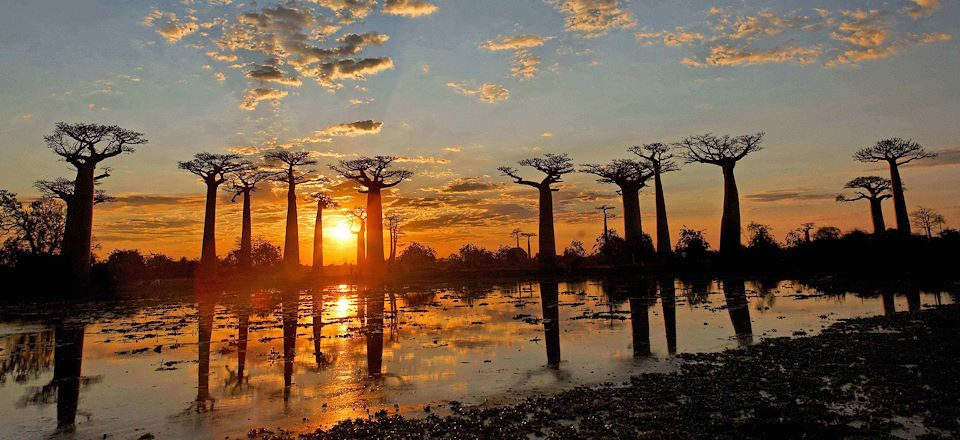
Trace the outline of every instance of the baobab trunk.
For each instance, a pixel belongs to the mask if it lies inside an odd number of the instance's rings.
[[[881,204],[881,199],[869,199],[870,205],[872,221],[874,230],[874,234],[882,234],[885,230],[885,226]]]
[[[656,170],[654,177],[655,179],[655,195],[656,211],[657,233],[657,241],[656,248],[658,254],[665,255],[672,253],[671,239],[667,217],[664,194],[662,186],[660,170]]]
[[[298,226],[297,209],[296,184],[291,179],[288,183],[286,227],[283,261],[284,265],[288,269],[293,269],[299,266],[299,247]]]
[[[625,239],[628,244],[635,246],[640,242],[642,235],[642,228],[639,195],[639,189],[627,188],[621,188],[623,208]]]
[[[243,192],[242,228],[241,233],[240,252],[238,258],[239,266],[244,269],[249,269],[252,265],[252,222],[250,192]]]
[[[547,353],[548,367],[554,369],[558,368],[561,361],[559,319],[559,296],[558,284],[555,282],[542,282],[540,285],[540,291],[542,311],[542,319],[544,330]]]
[[[554,225],[552,205],[552,191],[548,185],[539,189],[539,258],[541,266],[551,268],[556,265],[556,249],[554,231]]]
[[[651,355],[649,316],[649,304],[646,299],[633,297],[629,301],[631,319],[632,341],[634,357],[639,358]]]
[[[209,273],[215,269],[217,262],[215,235],[217,192],[218,185],[213,182],[207,182],[207,187],[204,224],[202,243],[201,260],[200,264],[203,271]]]
[[[323,268],[323,240],[322,221],[323,209],[319,202],[318,204],[314,232],[313,261],[313,271],[316,273],[322,272]]]
[[[383,225],[381,195],[381,190],[377,187],[371,187],[367,194],[367,212],[366,229],[368,232],[366,239],[366,264],[370,271],[376,273],[380,272],[384,263],[383,240]]]
[[[737,187],[734,175],[734,164],[726,164],[722,166],[724,183],[724,190],[723,211],[721,225],[720,252],[727,254],[734,253],[739,251],[741,246],[741,228],[739,199]]]
[[[898,231],[905,235],[910,235],[910,224],[904,196],[904,191],[901,178],[899,172],[898,166],[895,160],[890,160],[888,163],[890,168],[892,192],[897,227]]]
[[[359,268],[363,268],[366,263],[366,250],[365,241],[366,229],[365,225],[367,223],[361,217],[360,222],[360,227],[358,233],[357,252],[356,263]]]
[[[68,204],[62,252],[68,272],[73,281],[81,285],[87,284],[89,280],[91,261],[91,247],[95,182],[95,165],[79,165],[77,169],[77,175],[74,185],[74,196],[72,202]]]

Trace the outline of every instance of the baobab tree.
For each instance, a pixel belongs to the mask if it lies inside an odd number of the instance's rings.
[[[272,177],[271,173],[256,169],[251,165],[246,168],[239,170],[231,175],[231,186],[227,190],[234,193],[231,202],[235,201],[237,197],[242,196],[242,224],[238,259],[239,268],[248,269],[252,267],[252,226],[251,203],[251,193],[255,191],[258,184]]]
[[[412,176],[412,172],[408,170],[389,169],[397,157],[391,156],[376,156],[372,157],[363,157],[353,160],[341,160],[338,164],[329,166],[332,170],[362,186],[359,192],[367,194],[366,212],[367,216],[366,225],[369,232],[367,240],[366,262],[372,272],[379,273],[382,269],[384,263],[382,198],[381,193],[383,189],[395,186]]]
[[[875,176],[862,176],[853,179],[846,183],[844,189],[854,189],[856,195],[852,197],[848,197],[841,194],[836,196],[837,202],[850,202],[860,200],[868,200],[870,204],[870,211],[875,234],[882,234],[885,230],[881,201],[892,196],[890,192],[891,186],[891,180]],[[806,229],[807,235],[807,241],[809,241],[809,229]]]
[[[238,154],[219,154],[202,152],[196,154],[192,160],[178,162],[178,167],[200,177],[206,186],[206,200],[200,264],[202,270],[210,274],[215,269],[217,262],[215,235],[217,194],[219,186],[228,180],[232,174],[250,168],[250,163],[241,159]]]
[[[338,206],[337,202],[330,196],[322,192],[315,192],[310,196],[310,200],[317,202],[317,210],[315,222],[314,235],[313,260],[313,272],[320,273],[323,269],[323,233],[322,229],[323,225],[323,210]]]
[[[75,182],[71,180],[62,177],[54,180],[37,180],[33,186],[45,196],[58,198],[64,202],[68,209],[74,198]],[[113,202],[115,198],[107,195],[103,189],[96,189],[94,195],[94,205],[102,203]],[[96,180],[95,185],[100,183]]]
[[[556,250],[553,213],[552,192],[560,190],[551,186],[562,181],[562,176],[574,172],[574,166],[566,153],[560,154],[547,153],[543,156],[521,160],[517,163],[522,166],[529,166],[545,174],[544,178],[539,181],[532,181],[524,179],[520,176],[518,170],[512,167],[502,166],[497,169],[505,176],[511,177],[518,184],[531,186],[537,189],[539,193],[539,259],[541,266],[551,268],[556,266]]]
[[[913,211],[910,215],[914,225],[920,229],[924,230],[928,239],[932,238],[932,230],[934,226],[944,224],[945,220],[944,216],[929,208],[923,207],[919,207],[917,210]]]
[[[356,264],[358,268],[365,268],[367,260],[366,243],[367,230],[366,226],[368,217],[365,208],[355,208],[348,214],[352,216],[351,223],[356,220],[359,224],[357,232],[357,249]]]
[[[625,236],[626,241],[634,251],[638,250],[643,233],[641,219],[639,196],[640,190],[646,186],[647,182],[654,174],[652,169],[642,162],[628,159],[616,159],[607,164],[586,164],[581,166],[581,172],[592,174],[599,176],[598,182],[616,184],[620,189],[620,193],[622,198]]]
[[[141,133],[114,126],[81,123],[71,124],[61,122],[56,125],[52,134],[44,137],[45,144],[76,169],[72,201],[67,208],[62,254],[68,272],[75,282],[82,284],[88,283],[91,264],[91,244],[96,181],[109,176],[108,171],[97,175],[97,167],[105,160],[126,153],[135,152],[134,146],[148,143]]]
[[[878,141],[875,145],[858,150],[854,155],[854,159],[861,162],[885,162],[889,165],[891,189],[898,232],[906,235],[910,235],[910,223],[904,197],[904,189],[899,170],[900,166],[919,159],[935,157],[935,153],[926,152],[920,144],[908,139],[890,138]]]
[[[310,181],[321,179],[299,169],[301,167],[317,164],[316,160],[310,158],[311,153],[307,151],[274,150],[265,154],[263,159],[276,166],[277,171],[273,176],[273,180],[287,185],[287,207],[283,263],[284,267],[289,270],[299,267],[300,262],[299,255],[299,245],[296,185]]]
[[[519,228],[514,228],[510,233],[511,236],[515,238],[516,248],[520,248],[520,244],[519,239],[522,234],[522,230]]]
[[[520,234],[522,235],[520,236],[526,237],[527,241],[527,254],[528,258],[532,258],[531,247],[530,239],[538,234],[530,232],[525,232]]]
[[[671,146],[661,143],[653,143],[640,146],[633,146],[628,150],[643,159],[653,172],[655,193],[656,217],[657,224],[656,241],[657,253],[661,255],[669,255],[672,251],[664,194],[661,175],[665,173],[678,170],[679,167],[673,159],[674,157]]]
[[[728,135],[718,136],[707,134],[687,137],[676,145],[683,149],[681,155],[687,163],[699,163],[716,165],[721,167],[723,173],[724,187],[723,210],[721,225],[721,235],[720,252],[728,254],[737,252],[742,248],[741,237],[741,226],[739,196],[734,174],[734,169],[737,163],[749,154],[761,150],[760,144],[764,136],[763,132],[732,137]]]
[[[614,215],[607,212],[615,208],[605,204],[595,208],[597,210],[602,211],[603,225],[603,231],[604,243],[605,245],[609,243],[609,236],[608,219],[612,218]]]
[[[399,238],[401,234],[400,227],[403,221],[403,217],[396,213],[391,213],[386,216],[390,242],[389,253],[389,261],[391,262],[395,261],[399,242]]]

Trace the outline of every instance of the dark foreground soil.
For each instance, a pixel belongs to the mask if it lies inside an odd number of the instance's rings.
[[[515,405],[486,408],[460,408],[453,416],[412,419],[386,415],[372,420],[346,421],[301,437],[309,439],[388,438],[745,438],[960,438],[960,306],[950,305],[917,313],[843,321],[812,337],[767,340],[748,349],[709,354],[681,355],[685,362],[677,374],[643,374],[625,384],[576,389],[547,397],[531,398]],[[289,438],[287,432],[253,431],[250,437]]]

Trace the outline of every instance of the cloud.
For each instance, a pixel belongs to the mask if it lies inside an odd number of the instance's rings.
[[[709,54],[702,61],[691,58],[684,58],[682,63],[690,67],[731,66],[744,66],[771,63],[793,62],[799,64],[809,64],[815,62],[821,53],[821,49],[817,47],[791,47],[775,48],[757,52],[731,46],[722,45],[712,47]]]
[[[246,77],[263,82],[269,82],[291,86],[299,87],[301,84],[301,79],[294,77],[285,77],[284,72],[275,66],[271,65],[259,65],[255,68],[247,72]]]
[[[17,119],[24,121],[30,121],[32,120],[34,115],[31,113],[25,113],[27,114],[22,114],[18,116],[17,115]]]
[[[396,160],[397,163],[405,163],[428,164],[447,164],[451,160],[429,156],[420,156],[412,157],[402,156],[398,156]]]
[[[541,62],[541,58],[538,56],[534,56],[524,49],[516,52],[511,65],[511,75],[518,78],[529,79],[535,77],[538,71],[538,67]]]
[[[878,47],[870,47],[858,49],[852,49],[844,51],[835,58],[825,63],[825,67],[837,67],[841,65],[857,65],[865,61],[872,61],[887,58],[895,55],[913,46],[948,41],[952,39],[952,35],[945,33],[932,33],[928,34],[912,34],[902,38],[886,46]]]
[[[946,166],[953,166],[960,165],[960,147],[947,147],[934,151],[937,155],[936,157],[915,161],[905,165],[909,167],[920,168]]]
[[[384,4],[382,12],[385,14],[412,17],[418,17],[430,15],[437,11],[438,7],[432,3],[422,0],[386,0]]]
[[[634,34],[638,41],[648,44],[653,44],[653,40],[661,40],[664,45],[669,46],[693,45],[697,43],[702,42],[705,38],[703,34],[698,32],[690,32],[684,31],[682,27],[677,27],[675,31],[663,31],[653,32],[641,31]]]
[[[255,88],[248,91],[241,101],[240,106],[241,109],[251,111],[255,109],[261,101],[272,100],[275,104],[281,99],[288,95],[288,92],[280,90],[268,88]]]
[[[905,13],[912,17],[913,19],[917,19],[931,15],[942,7],[940,0],[910,0],[910,3],[903,9]]]
[[[443,151],[451,153],[458,153],[462,151],[461,147],[459,146],[449,146],[443,148]]]
[[[816,192],[808,189],[785,189],[783,190],[775,190],[752,194],[746,196],[746,199],[757,202],[776,202],[788,200],[798,201],[811,200],[832,200],[836,197],[835,193]]]
[[[256,147],[252,146],[235,146],[227,148],[227,151],[234,154],[245,155],[253,155],[258,154],[260,150]]]
[[[364,19],[373,11],[376,6],[376,0],[307,0],[320,5],[336,13],[340,24],[351,24],[358,20]]]
[[[370,120],[364,120],[353,122],[336,124],[314,132],[314,136],[334,137],[341,136],[352,137],[379,133],[383,124],[382,122]]]
[[[446,85],[459,93],[469,96],[476,96],[480,101],[488,103],[494,103],[507,100],[509,99],[509,90],[502,86],[490,83],[483,83],[477,88],[469,88],[464,82],[458,83],[450,82]]]
[[[549,131],[545,131],[539,136],[544,137],[553,137],[553,133]]]
[[[593,38],[604,35],[612,30],[630,28],[636,24],[629,12],[621,9],[620,0],[544,0],[565,15],[564,27],[567,32],[571,32],[582,38]]]
[[[153,8],[150,14],[145,17],[142,24],[148,27],[156,27],[156,32],[169,43],[176,43],[183,38],[196,32],[199,28],[198,24],[194,21],[182,22],[175,13],[169,12],[163,12]]]
[[[495,40],[488,40],[480,45],[481,49],[493,52],[502,51],[515,51],[521,49],[527,49],[541,46],[546,42],[552,39],[553,37],[534,35],[516,35],[512,36],[500,36]]]

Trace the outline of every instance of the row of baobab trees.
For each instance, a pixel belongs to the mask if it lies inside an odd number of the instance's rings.
[[[764,132],[737,136],[706,134],[687,137],[673,144],[655,143],[629,148],[634,158],[615,159],[607,164],[583,164],[579,171],[599,176],[599,182],[617,185],[622,198],[625,240],[636,247],[643,234],[638,193],[653,180],[656,206],[656,250],[659,255],[670,255],[671,247],[662,175],[680,169],[681,164],[708,164],[720,167],[723,175],[723,208],[720,232],[720,253],[732,257],[742,248],[739,195],[734,173],[736,165],[747,156],[760,150]],[[283,261],[287,269],[300,266],[297,206],[297,186],[309,182],[325,182],[325,178],[308,167],[318,164],[308,151],[280,150],[266,152],[260,165],[235,154],[197,153],[192,160],[179,162],[179,167],[201,178],[207,190],[200,266],[209,272],[217,265],[215,234],[216,202],[221,186],[228,183],[228,189],[243,200],[241,242],[239,260],[242,266],[250,263],[252,228],[251,195],[263,181],[274,181],[287,185],[287,209]],[[90,274],[93,208],[102,195],[95,186],[111,174],[108,167],[98,174],[99,165],[107,159],[135,151],[135,147],[148,143],[142,133],[108,125],[60,122],[44,140],[48,147],[76,170],[75,180],[66,182],[62,196],[67,206],[62,254],[69,273],[77,283],[87,283]],[[838,196],[843,201],[864,199],[869,200],[876,232],[883,230],[882,212],[878,204],[885,198],[893,198],[898,232],[910,235],[910,224],[899,167],[913,161],[934,156],[912,140],[890,138],[857,151],[853,158],[862,162],[886,162],[890,171],[890,180],[874,176],[859,177],[847,183],[846,188],[856,190],[856,196]],[[376,156],[340,161],[328,168],[344,178],[357,183],[366,197],[365,220],[366,243],[357,250],[369,273],[380,273],[384,267],[382,191],[412,177],[412,171],[392,168],[396,158],[391,156]],[[537,188],[539,197],[539,259],[542,267],[556,266],[556,248],[553,213],[553,193],[565,175],[575,172],[576,168],[567,154],[546,154],[518,161],[519,165],[532,168],[544,174],[537,181],[524,178],[516,168],[505,166],[498,169],[516,183]],[[310,196],[317,204],[314,247],[314,266],[322,269],[322,213],[336,203],[329,195],[319,192]],[[395,249],[397,239],[391,238],[391,249]]]

